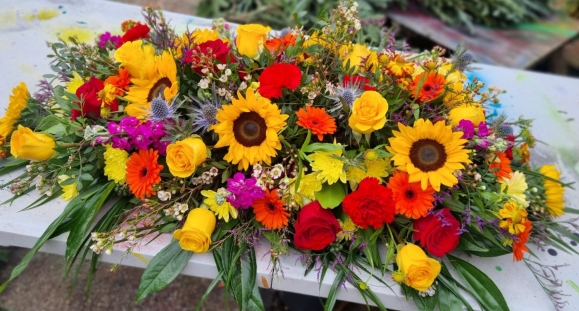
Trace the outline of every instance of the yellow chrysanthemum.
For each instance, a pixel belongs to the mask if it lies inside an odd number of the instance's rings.
[[[165,51],[162,55],[155,56],[153,66],[145,70],[145,76],[140,79],[134,78],[130,81],[134,84],[130,88],[125,98],[132,103],[125,108],[126,114],[142,119],[147,117],[151,106],[150,102],[161,95],[169,103],[177,95],[178,91],[177,70],[175,61],[169,52]]]
[[[501,220],[499,226],[503,229],[508,229],[510,234],[517,235],[525,230],[525,222],[526,224],[528,214],[525,208],[521,207],[515,200],[510,200],[504,204],[502,209],[499,210],[499,217]]]
[[[114,52],[114,56],[117,62],[119,62],[121,66],[128,70],[131,76],[136,79],[144,78],[148,69],[154,67],[155,59],[155,48],[151,45],[143,45],[142,39],[130,42],[124,43],[121,47]]]
[[[290,182],[292,182],[292,186],[290,190],[294,196],[294,199],[298,205],[303,206],[308,203],[312,200],[315,200],[315,193],[321,191],[322,187],[322,182],[318,178],[318,173],[311,173],[313,174],[302,175],[298,189],[295,188],[296,183],[295,182],[297,178],[295,178]],[[304,198],[308,198],[307,202]]]
[[[220,39],[218,33],[216,29],[196,29],[192,34],[193,42],[196,44],[201,44],[208,41],[211,41]],[[227,43],[227,40],[223,40],[226,41]]]
[[[357,227],[354,223],[350,217],[346,216],[346,219],[343,221],[339,219],[338,220],[341,230],[336,235],[337,238],[340,242],[344,240],[349,241],[353,238],[353,236],[357,229]]]
[[[235,220],[238,216],[238,210],[234,207],[226,200],[225,196],[217,192],[209,190],[204,190],[200,192],[205,198],[203,203],[208,206],[211,211],[214,212],[218,219],[224,219],[225,223],[229,221],[230,216]]]
[[[384,158],[375,160],[365,159],[364,165],[350,166],[346,169],[347,180],[351,183],[350,184],[354,189],[359,182],[365,178],[370,177],[376,178],[381,181],[383,177],[387,177],[391,168],[390,162],[391,162],[389,158]]]
[[[436,191],[440,191],[441,184],[451,187],[458,183],[458,179],[453,175],[453,171],[464,169],[464,163],[471,163],[468,155],[469,150],[463,148],[467,140],[461,139],[463,132],[453,132],[451,126],[446,126],[444,121],[440,121],[433,125],[430,120],[418,119],[412,127],[398,123],[399,131],[393,131],[394,137],[389,138],[390,145],[385,148],[394,155],[392,159],[398,170],[409,172],[409,182],[421,182],[421,189],[426,189],[429,183]]]
[[[12,90],[12,95],[10,95],[9,100],[8,106],[5,115],[0,120],[0,141],[5,140],[13,131],[15,122],[20,118],[22,109],[27,108],[27,102],[30,97],[26,84],[22,82]]]
[[[126,164],[129,159],[129,154],[124,150],[114,148],[110,145],[106,145],[106,150],[104,153],[105,166],[104,169],[104,175],[108,177],[108,180],[112,180],[118,184],[124,184],[126,180]]]
[[[545,192],[546,200],[545,204],[548,208],[548,212],[552,215],[556,217],[564,214],[564,207],[565,201],[563,197],[565,191],[561,184],[554,181],[549,180],[545,179],[543,186],[545,188]],[[556,180],[560,180],[560,173],[557,169],[555,165],[543,165],[539,170],[539,172],[548,177]]]
[[[311,165],[314,172],[318,172],[317,178],[323,182],[326,182],[331,185],[339,180],[343,183],[345,183],[347,179],[346,176],[346,172],[344,169],[345,160],[347,159],[342,158],[342,149],[338,149],[333,151],[328,152],[322,151],[316,151],[308,156],[311,161]]]
[[[526,197],[527,196],[523,193],[527,190],[528,186],[526,182],[526,178],[524,174],[518,171],[514,171],[516,172],[511,173],[509,178],[505,179],[506,178],[499,179],[499,183],[501,184],[501,193],[505,193],[509,195],[521,205],[526,208],[529,204]]]
[[[64,184],[62,183],[70,178],[72,178],[67,175],[59,175],[58,177],[59,181],[58,182],[62,189],[63,191],[63,195],[62,193],[61,198],[67,201],[71,200],[78,195],[78,191],[76,186],[76,182],[68,185],[62,185]],[[71,177],[74,178],[74,175]]]
[[[73,77],[70,81],[65,83],[66,87],[66,92],[70,93],[75,94],[78,88],[83,85],[85,81],[83,79],[78,73],[73,71]]]
[[[277,150],[281,150],[281,143],[277,133],[282,130],[286,124],[285,120],[290,116],[281,113],[279,107],[268,99],[263,97],[257,98],[252,88],[248,88],[245,99],[239,91],[238,98],[232,100],[232,105],[224,105],[218,112],[216,116],[218,123],[212,126],[212,130],[219,135],[219,140],[213,148],[229,146],[228,153],[224,156],[225,160],[233,164],[238,164],[238,168],[246,170],[252,165],[263,161],[269,165],[272,157],[277,156]]]

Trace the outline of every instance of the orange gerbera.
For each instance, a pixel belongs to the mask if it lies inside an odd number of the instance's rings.
[[[513,171],[510,165],[511,161],[504,152],[495,152],[496,156],[493,161],[489,166],[489,168],[493,174],[495,174],[500,180],[504,179],[508,179]]]
[[[437,98],[444,93],[446,80],[445,80],[444,76],[435,72],[423,72],[415,77],[413,81],[412,94],[417,97],[419,101],[423,102],[427,102],[433,100]]]
[[[163,165],[159,165],[157,162],[158,158],[158,151],[151,149],[147,150],[139,150],[139,152],[134,152],[130,157],[126,165],[126,183],[128,184],[131,191],[137,198],[149,197],[157,193],[153,189],[154,185],[158,184],[162,180],[158,173],[163,169]]]
[[[286,49],[287,47],[295,45],[296,41],[296,36],[295,36],[290,33],[287,33],[283,38],[281,37],[274,38],[266,41],[265,45],[271,53],[273,53]]]
[[[387,187],[392,190],[392,194],[393,198],[396,203],[395,208],[395,213],[404,215],[409,218],[416,219],[426,216],[428,212],[433,208],[434,196],[435,191],[429,184],[425,190],[422,189],[420,181],[416,182],[409,182],[409,175],[407,172],[399,171],[395,171],[393,175],[389,180]]]
[[[514,241],[513,246],[513,253],[514,261],[519,261],[523,259],[523,252],[527,252],[529,251],[525,244],[526,244],[530,236],[530,232],[532,228],[532,222],[528,220],[525,224],[525,230],[518,235],[518,239]]]
[[[325,112],[325,108],[317,108],[309,106],[306,106],[306,111],[302,108],[297,112],[298,120],[296,123],[302,127],[311,130],[314,135],[316,135],[321,142],[323,139],[323,134],[331,134],[335,133],[336,129],[335,119]]]
[[[128,91],[129,89],[129,85],[131,81],[131,77],[130,76],[129,71],[123,68],[120,68],[119,73],[118,75],[114,76],[110,76],[103,82],[106,84],[110,84],[114,86],[115,88],[115,94],[120,96],[124,96],[124,91]]]
[[[268,229],[280,229],[283,227],[288,225],[288,220],[289,214],[283,206],[283,201],[278,197],[277,189],[270,191],[266,188],[266,193],[264,197],[256,200],[253,203],[253,208],[256,219]]]

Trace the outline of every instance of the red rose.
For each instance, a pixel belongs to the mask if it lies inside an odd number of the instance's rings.
[[[138,23],[126,31],[124,35],[120,38],[119,43],[115,47],[119,48],[125,43],[134,41],[145,38],[149,38],[149,34],[150,28],[146,25],[139,23]]]
[[[460,233],[460,223],[451,213],[449,208],[444,208],[414,221],[414,238],[416,241],[420,241],[421,246],[425,247],[432,255],[440,257],[456,248],[459,243]]]
[[[71,114],[71,120],[76,120],[76,118],[82,115],[94,120],[100,117],[101,104],[102,102],[98,95],[99,91],[101,91],[104,87],[103,81],[95,77],[91,77],[91,78],[77,89],[76,94],[81,101],[76,103],[81,107],[81,110],[72,109]],[[118,105],[115,100],[114,104],[110,107],[112,112],[118,110]]]
[[[356,85],[360,85],[364,91],[374,91],[377,89],[376,88],[369,85],[370,84],[370,80],[365,77],[361,76],[353,76],[346,75],[343,79],[343,86],[346,87],[353,84]]]
[[[365,229],[371,226],[375,229],[380,228],[385,223],[390,223],[394,220],[395,214],[395,203],[392,197],[392,191],[384,185],[380,185],[378,179],[374,178],[366,178],[361,181],[357,190],[347,195],[342,204],[345,213],[349,215],[355,224]]]
[[[341,230],[338,222],[331,211],[322,208],[317,200],[306,205],[299,211],[295,225],[294,243],[295,247],[301,249],[322,250],[330,244],[335,241],[337,233]]]
[[[302,74],[298,66],[292,64],[278,63],[264,69],[264,70],[259,78],[260,85],[258,91],[262,96],[269,99],[282,97],[282,93],[283,87],[293,90],[297,89],[301,82]]]

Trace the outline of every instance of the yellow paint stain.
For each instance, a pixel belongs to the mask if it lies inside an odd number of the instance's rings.
[[[131,252],[136,258],[140,260],[146,264],[150,263],[149,262],[149,260],[147,258],[140,254],[135,252]]]
[[[93,41],[95,37],[95,36],[94,32],[81,28],[66,28],[68,29],[63,29],[57,33],[58,37],[66,41],[67,42],[71,42],[70,37],[74,37],[78,43],[79,42],[88,43]]]
[[[37,14],[36,18],[40,21],[50,20],[51,19],[59,15],[59,12],[56,10],[42,9],[37,12]],[[34,21],[36,16],[32,13],[26,15],[26,20],[30,21]]]
[[[32,66],[25,64],[19,66],[21,71],[28,74],[33,74],[35,73],[35,69]]]
[[[6,26],[11,26],[16,25],[16,13],[13,11],[6,11],[1,13],[0,14],[0,28],[2,28]]]

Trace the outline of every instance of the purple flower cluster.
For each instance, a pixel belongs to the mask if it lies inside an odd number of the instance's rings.
[[[164,128],[164,122],[153,122],[149,120],[142,123],[136,117],[124,117],[119,123],[113,122],[109,122],[107,126],[108,130],[111,135],[112,146],[119,149],[128,150],[133,146],[141,150],[147,150],[151,146],[159,152],[162,156],[166,156],[166,149],[170,142],[171,141],[162,141],[161,139],[166,136]]]
[[[265,193],[261,187],[257,185],[257,179],[253,177],[246,179],[242,173],[238,172],[231,178],[227,179],[228,184],[227,189],[231,194],[231,195],[227,197],[227,201],[232,205],[237,208],[241,208],[246,209],[250,207],[256,199],[264,197]]]
[[[117,35],[113,36],[112,36],[110,32],[106,32],[100,35],[98,44],[100,48],[105,49],[106,49],[107,45],[107,43],[111,42],[113,46],[117,46],[119,44],[120,40],[121,37]]]

